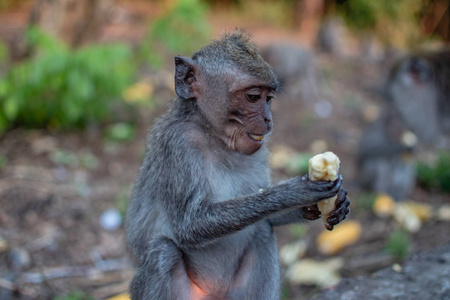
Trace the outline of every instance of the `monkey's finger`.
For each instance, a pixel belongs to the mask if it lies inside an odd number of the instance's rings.
[[[330,231],[332,231],[334,227],[334,225],[329,224],[325,224],[325,228]]]
[[[338,205],[336,205],[336,208],[332,211],[330,212],[329,217],[334,217],[340,214],[348,208],[349,208],[350,202],[350,201],[347,197]]]
[[[341,187],[342,183],[342,177],[343,176],[339,175],[338,179],[334,181],[328,182],[327,186],[328,188],[329,189],[325,191],[323,195],[324,198],[323,199],[329,198],[337,195]]]
[[[342,183],[342,177],[340,174],[339,177],[334,181],[323,180],[313,181],[308,181],[307,184],[308,184],[314,189],[320,192],[327,192],[334,193],[334,194],[330,196],[335,196],[338,192],[341,187]]]
[[[346,203],[347,196],[348,192],[346,189],[342,188],[341,188],[338,194],[337,199],[335,203],[336,207],[342,206],[345,203],[349,205],[350,203],[351,202]]]
[[[335,225],[345,220],[350,211],[350,208],[348,207],[342,207],[339,211],[339,213],[336,213],[334,216],[330,216],[327,220],[328,223],[332,225]]]
[[[332,211],[330,212],[329,216],[332,217],[333,217],[339,214],[344,210],[349,207],[351,202],[347,196],[347,191],[344,190],[344,191],[341,190],[336,201],[336,208]]]

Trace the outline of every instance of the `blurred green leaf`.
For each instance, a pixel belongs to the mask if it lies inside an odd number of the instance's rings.
[[[81,153],[79,157],[80,160],[82,165],[87,168],[91,169],[95,169],[99,164],[99,161],[97,157],[91,153]]]
[[[437,160],[433,163],[429,164],[430,163],[420,162],[417,165],[417,177],[418,183],[427,189],[439,189],[445,192],[450,192],[450,151],[443,151],[438,154]]]
[[[2,155],[0,155],[0,170],[7,164],[7,160],[6,156]]]
[[[177,0],[166,13],[156,19],[150,24],[147,36],[144,40],[139,49],[140,57],[153,66],[159,66],[162,62],[167,50],[173,53],[185,55],[189,55],[201,46],[207,42],[211,35],[211,27],[206,16],[208,9],[207,5],[202,0]],[[163,49],[158,49],[157,45],[163,45]]]
[[[53,300],[91,300],[95,299],[82,291],[78,290],[76,290],[68,293],[68,294],[64,296],[58,297],[53,298]]]
[[[5,101],[3,107],[6,118],[10,120],[14,120],[18,113],[19,109],[19,104],[16,98],[12,97],[5,99]]]
[[[62,150],[58,150],[52,153],[51,152],[50,158],[54,163],[73,167],[77,167],[79,164],[79,159],[77,155],[71,152]]]
[[[426,1],[420,0],[380,0],[376,1],[356,0],[350,1],[341,1],[337,6],[337,13],[343,17],[349,27],[355,31],[367,35],[368,32],[372,32],[380,41],[389,46],[402,47],[415,47],[418,43],[422,42],[427,38],[419,28],[423,11],[426,7]]]
[[[397,259],[402,260],[404,260],[408,256],[410,249],[411,245],[411,241],[409,236],[408,233],[403,230],[399,229],[391,233],[386,244],[385,248],[386,252],[390,254]]]
[[[29,59],[10,67],[3,78],[0,77],[0,102],[1,132],[12,125],[35,128],[50,128],[54,130],[80,128],[93,124],[114,120],[116,116],[116,110],[126,111],[133,106],[122,100],[122,93],[131,83],[136,70],[131,50],[128,46],[120,44],[92,45],[73,50],[35,28],[31,28],[27,33],[28,42],[34,47],[35,55]]]
[[[308,172],[309,164],[309,160],[312,156],[311,153],[302,153],[298,152],[293,154],[288,163],[286,166],[286,170],[291,174],[299,175],[300,174],[304,174]]]
[[[0,40],[0,67],[5,63],[9,55],[7,46]]]
[[[107,129],[106,133],[106,137],[108,140],[115,141],[127,141],[131,140],[135,137],[136,133],[136,131],[135,126],[125,123],[119,123],[112,125]]]
[[[310,228],[305,224],[291,224],[293,225],[289,225],[289,231],[291,236],[296,239],[300,239],[304,237],[309,232]]]
[[[132,193],[133,187],[133,185],[129,185],[122,188],[115,198],[115,205],[116,207],[122,215],[123,216],[125,216],[129,201],[130,198]]]

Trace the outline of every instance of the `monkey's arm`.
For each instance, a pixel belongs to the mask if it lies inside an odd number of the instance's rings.
[[[307,220],[315,220],[321,217],[321,213],[316,204],[300,208],[277,215],[268,219],[269,223],[273,226],[278,226],[301,222]],[[350,211],[349,207],[350,201],[347,197],[348,191],[342,188],[341,188],[339,192],[338,197],[336,201],[336,209],[330,213],[330,217],[328,219],[328,223],[333,226],[339,223],[344,220]]]
[[[180,246],[190,247],[205,244],[215,239],[240,230],[263,219],[268,216],[286,209],[293,209],[312,205],[323,199],[328,198],[337,194],[341,185],[341,176],[335,182],[320,181],[304,181],[299,178],[294,178],[252,195],[238,197],[222,202],[216,202],[205,194],[202,198],[196,198],[200,195],[190,195],[194,197],[183,201],[187,205],[182,205],[177,197],[183,197],[183,195],[173,195],[173,200],[169,202],[167,213],[171,222],[173,234]],[[184,193],[185,197],[190,194]]]

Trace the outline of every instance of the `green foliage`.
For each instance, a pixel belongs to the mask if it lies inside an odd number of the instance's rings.
[[[342,5],[338,6],[339,12],[342,14],[349,25],[355,28],[359,28],[361,30],[373,29],[376,24],[376,6],[378,5],[373,3],[376,1],[356,0],[351,1],[345,1]]]
[[[291,299],[292,297],[291,293],[288,287],[287,286],[283,286],[281,292],[281,299]]]
[[[363,193],[356,195],[356,197],[352,199],[352,213],[357,215],[358,214],[369,211],[372,211],[376,198],[376,194],[372,193]]]
[[[69,151],[63,150],[57,150],[50,154],[50,158],[55,164],[64,165],[68,166],[73,168],[82,167],[90,169],[93,169],[97,167],[99,163],[97,157],[91,153],[87,152],[82,152],[78,154]]]
[[[209,38],[211,33],[210,26],[206,18],[207,6],[200,0],[177,0],[167,12],[151,23],[146,37],[140,49],[140,56],[144,58],[149,63],[154,66],[162,63],[162,55],[167,51],[178,54],[189,55],[194,51],[206,43]],[[156,50],[157,46],[162,45],[162,49],[158,52]]]
[[[417,177],[419,184],[428,189],[439,189],[445,192],[450,192],[450,152],[440,152],[437,161],[432,164],[427,164],[423,162],[418,163],[417,168]]]
[[[337,6],[337,11],[345,20],[349,27],[361,32],[374,31],[375,35],[383,42],[388,45],[404,47],[407,46],[414,46],[420,41],[424,39],[418,28],[420,20],[420,15],[424,2],[423,0],[380,0],[376,1],[356,0],[346,1]]]
[[[0,40],[0,72],[2,66],[6,61],[9,55],[8,54],[8,50],[6,45]]]
[[[289,226],[289,232],[291,236],[297,240],[298,240],[306,236],[310,229],[306,224],[293,224]]]
[[[136,133],[136,129],[133,125],[125,123],[117,123],[110,126],[109,127],[106,132],[106,139],[110,141],[114,141],[118,142],[129,141],[133,139],[135,137]]]
[[[236,5],[238,9],[237,13],[241,19],[250,20],[263,23],[268,24],[272,26],[280,28],[289,26],[293,25],[293,19],[294,13],[298,4],[296,1],[281,1],[259,0],[249,0],[245,1],[242,1]]]
[[[7,160],[6,156],[2,155],[0,155],[0,170],[5,166],[8,160]]]
[[[285,168],[288,173],[291,174],[295,175],[304,174],[309,171],[308,170],[310,157],[314,156],[310,153],[295,152],[290,158],[288,163]]]
[[[36,53],[32,58],[12,67],[5,76],[0,78],[0,133],[12,125],[17,125],[34,128],[66,129],[81,128],[93,123],[97,123],[109,120],[114,115],[113,109],[120,104],[124,107],[124,103],[119,101],[123,90],[130,84],[135,69],[131,62],[132,54],[129,47],[120,44],[112,45],[93,45],[74,50],[69,49],[61,43],[37,30],[31,29],[27,36]]]
[[[52,299],[54,300],[93,300],[94,298],[79,290],[76,290],[71,292],[66,295],[61,297],[56,297]]]
[[[405,259],[408,255],[410,250],[411,245],[411,241],[409,236],[408,233],[403,230],[399,229],[391,233],[386,244],[385,249],[387,253],[388,253],[397,259],[401,260]]]

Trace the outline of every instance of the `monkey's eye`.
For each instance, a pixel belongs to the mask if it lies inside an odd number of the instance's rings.
[[[268,96],[266,97],[266,101],[269,105],[271,103],[274,97],[275,96]]]
[[[247,97],[249,101],[253,103],[257,102],[260,98],[261,97],[260,94],[247,94]]]

